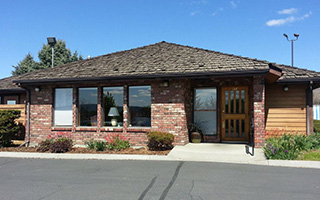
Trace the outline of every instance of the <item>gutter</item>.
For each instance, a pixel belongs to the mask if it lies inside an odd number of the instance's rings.
[[[14,83],[20,86],[22,85],[20,84],[27,84],[25,85],[32,84],[36,84],[59,83],[77,83],[81,82],[82,83],[86,81],[95,81],[99,82],[108,81],[130,80],[145,79],[154,79],[161,78],[165,79],[184,78],[193,78],[220,77],[224,76],[227,77],[246,76],[263,75],[268,73],[270,69],[264,69],[260,70],[240,71],[234,71],[212,72],[203,72],[189,73],[159,74],[137,75],[126,75],[110,77],[82,78],[63,78],[47,79],[25,80],[13,80],[13,84]]]

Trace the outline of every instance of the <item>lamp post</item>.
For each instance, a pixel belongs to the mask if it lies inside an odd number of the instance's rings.
[[[291,65],[293,68],[293,42],[297,40],[298,40],[299,34],[297,33],[294,34],[295,38],[296,39],[293,39],[289,40],[288,35],[284,33],[283,36],[286,37],[287,41],[291,42]]]
[[[47,40],[49,45],[51,46],[52,50],[52,69],[54,66],[54,47],[56,43],[56,38],[54,37],[48,37]]]

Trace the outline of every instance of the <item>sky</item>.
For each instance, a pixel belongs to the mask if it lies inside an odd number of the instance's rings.
[[[293,33],[299,33],[300,37],[294,44],[294,65],[301,68],[305,68],[320,72],[320,0],[189,0],[103,0],[99,1],[93,0],[36,0],[0,0],[0,78],[11,76],[12,66],[17,64],[30,52],[37,62],[38,52],[47,41],[46,37],[53,37],[64,40],[67,46],[72,52],[76,50],[86,58],[90,55],[92,57],[129,49],[164,41],[228,53],[283,64],[291,65],[291,45],[282,34],[286,33],[292,39],[294,39]]]

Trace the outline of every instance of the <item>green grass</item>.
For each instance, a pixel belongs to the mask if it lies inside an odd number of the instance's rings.
[[[313,120],[314,124],[314,131],[316,132],[320,132],[320,120]]]
[[[318,161],[320,161],[320,150],[318,149],[319,150],[314,150],[306,152],[301,153],[298,158],[300,160]]]

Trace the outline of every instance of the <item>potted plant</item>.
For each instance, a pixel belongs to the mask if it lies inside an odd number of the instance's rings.
[[[192,143],[201,143],[202,139],[202,132],[200,128],[197,124],[192,123],[191,125],[190,123],[189,133],[190,131],[190,139]]]

